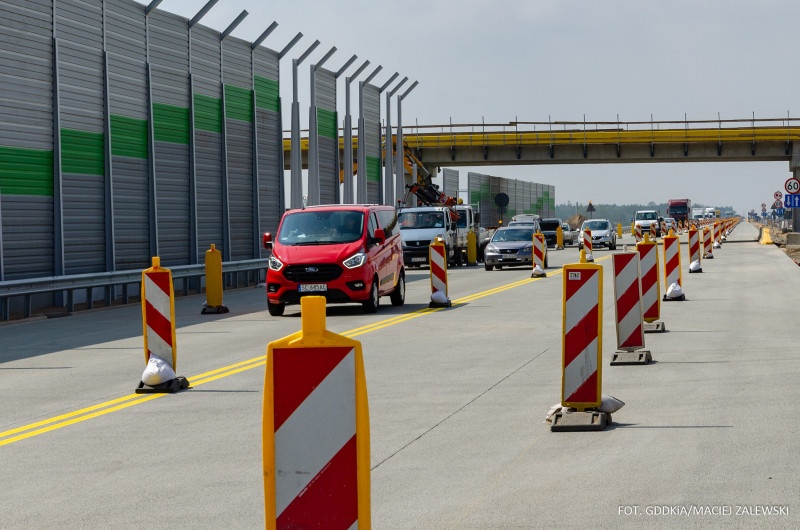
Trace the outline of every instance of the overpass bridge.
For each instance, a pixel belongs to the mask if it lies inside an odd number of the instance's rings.
[[[403,126],[404,145],[430,171],[440,167],[556,164],[607,163],[792,161],[795,143],[800,137],[800,119],[788,118],[755,119],[607,122],[550,121],[546,122],[516,121],[499,124],[460,124]],[[308,138],[301,140],[303,168],[307,162]],[[290,142],[284,141],[285,169],[289,169]],[[355,161],[358,139],[355,135],[352,145],[353,157]],[[340,138],[340,148],[345,150],[344,140]]]

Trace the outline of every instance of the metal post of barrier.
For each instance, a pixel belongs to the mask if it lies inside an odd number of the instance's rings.
[[[446,246],[442,239],[437,238],[429,244],[429,257],[431,284],[431,296],[429,306],[430,308],[439,307],[451,307],[451,302],[448,295]]]
[[[644,328],[644,332],[665,332],[665,326],[663,322],[656,322],[660,317],[660,288],[657,246],[656,242],[650,240],[648,234],[645,234],[644,241],[637,244],[637,251],[640,257],[641,283]]]
[[[562,342],[562,411],[554,414],[551,425],[551,431],[570,431],[603,430],[610,420],[609,414],[597,410],[601,403],[602,371],[602,303],[603,267],[592,263],[565,264],[562,269],[563,283]]]
[[[206,299],[201,314],[219,313],[228,313],[229,309],[223,305],[223,286],[222,263],[222,253],[215,248],[215,244],[212,243],[209,250],[207,250],[205,256],[206,290]]]
[[[189,387],[188,380],[184,377],[175,375],[177,356],[175,323],[174,292],[171,270],[160,267],[160,257],[152,257],[152,267],[142,272],[141,291],[144,349],[146,368],[135,393],[174,393]],[[168,367],[163,366],[164,362]]]
[[[690,273],[702,273],[701,250],[699,232],[695,228],[691,228],[688,230],[689,252],[689,261],[690,265],[689,270]]]
[[[614,274],[615,318],[618,350],[613,356],[610,365],[635,365],[648,364],[653,360],[650,350],[644,350],[645,344],[643,325],[639,257],[638,251],[612,254],[612,263]]]
[[[370,448],[367,388],[360,342],[325,330],[325,297],[308,296],[301,299],[301,331],[270,343],[267,349],[262,414],[262,447],[266,528],[370,528]]]
[[[546,273],[544,269],[546,266],[546,242],[544,234],[538,232],[533,234],[533,246],[532,251],[533,267],[533,271],[531,275],[532,278],[539,277],[546,277]]]
[[[583,237],[582,244],[585,251],[585,258],[587,262],[593,262],[594,260],[592,254],[592,239],[591,230],[585,229],[583,232]]]
[[[682,291],[682,277],[680,247],[680,240],[671,230],[663,239],[664,266],[665,288],[664,301],[685,301],[685,295]]]

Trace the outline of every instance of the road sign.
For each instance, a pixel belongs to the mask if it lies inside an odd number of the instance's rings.
[[[800,193],[795,194],[787,194],[784,198],[784,208],[800,208]]]
[[[785,191],[789,194],[795,194],[800,193],[800,181],[796,178],[792,177],[785,181]]]
[[[774,196],[774,197],[776,200],[780,200],[781,199],[783,195],[781,191],[775,191]]]
[[[780,200],[777,200],[772,204],[771,209],[775,209],[780,208],[784,205],[783,204]]]
[[[778,208],[775,210],[775,214],[778,216],[783,216],[785,213],[785,209],[783,208]]]

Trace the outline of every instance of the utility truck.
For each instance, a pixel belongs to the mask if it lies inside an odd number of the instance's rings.
[[[676,222],[686,222],[689,220],[689,216],[691,209],[691,203],[690,199],[669,199],[666,213],[666,217],[670,217],[676,220]]]

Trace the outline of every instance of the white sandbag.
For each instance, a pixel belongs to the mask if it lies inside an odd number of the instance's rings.
[[[603,394],[601,397],[601,404],[598,410],[601,412],[609,413],[610,414],[615,412],[622,408],[626,404],[615,397]]]
[[[448,300],[447,295],[442,291],[437,290],[431,294],[431,302],[438,304],[447,304]]]
[[[546,276],[546,272],[537,264],[534,268],[532,272],[532,277],[539,277]]]
[[[695,260],[691,262],[689,269],[691,272],[695,272],[702,269],[701,268],[700,260]]]
[[[719,241],[715,241],[712,246],[714,248],[721,248],[721,245]]]
[[[552,423],[552,421],[554,417],[557,413],[562,411],[562,405],[560,402],[553,405],[548,412],[545,418],[545,423]]]
[[[667,291],[666,296],[670,298],[680,298],[683,293],[681,287],[675,282],[670,285]]]
[[[147,364],[142,376],[141,380],[145,385],[154,386],[171,380],[176,378],[176,375],[173,369],[166,361],[151,353]]]

